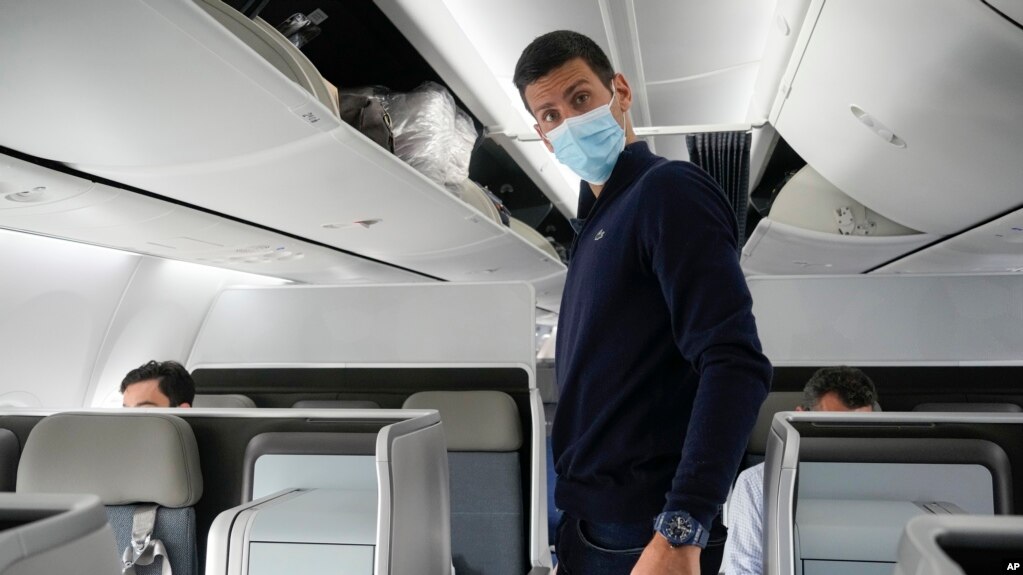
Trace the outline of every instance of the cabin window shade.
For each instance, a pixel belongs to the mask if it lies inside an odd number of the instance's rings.
[[[721,187],[736,217],[738,233],[737,239],[740,251],[745,239],[745,231],[749,198],[749,180],[751,133],[746,131],[691,134],[686,136],[686,142],[691,161],[706,171]]]

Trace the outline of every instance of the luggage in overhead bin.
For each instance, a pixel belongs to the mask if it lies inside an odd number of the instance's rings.
[[[381,94],[387,89],[377,87],[341,91],[338,96],[341,119],[390,152],[394,153],[394,140],[392,128],[392,121],[384,107]]]
[[[468,178],[457,184],[449,184],[444,187],[453,195],[474,208],[488,219],[500,224],[509,225],[510,212],[497,197],[475,182]]]
[[[433,82],[426,82],[409,93],[390,93],[383,97],[383,104],[393,123],[394,153],[430,179],[442,185],[458,185],[468,178],[470,158],[479,135],[471,117],[456,105],[453,97],[445,87]]]

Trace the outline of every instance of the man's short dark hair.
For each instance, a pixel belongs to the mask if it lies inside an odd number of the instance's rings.
[[[559,30],[542,35],[533,40],[523,51],[515,67],[513,81],[527,110],[533,113],[524,95],[526,87],[572,59],[581,58],[606,87],[610,85],[614,75],[614,71],[608,58],[601,48],[587,36],[573,31]]]
[[[195,391],[194,381],[188,372],[180,363],[173,361],[156,362],[152,360],[127,373],[121,384],[119,391],[123,394],[129,385],[148,380],[157,380],[160,392],[167,396],[172,407],[178,406],[184,403],[192,404],[194,399]]]
[[[856,368],[844,366],[822,368],[815,372],[804,388],[802,407],[807,410],[812,410],[816,408],[825,394],[832,392],[836,393],[844,405],[851,409],[856,409],[868,406],[874,408],[877,401],[877,394],[875,386],[871,379],[863,372]]]

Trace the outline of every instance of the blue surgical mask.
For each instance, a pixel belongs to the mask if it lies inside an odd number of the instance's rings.
[[[610,103],[578,116],[566,119],[562,124],[548,132],[546,136],[554,150],[556,158],[588,183],[602,185],[608,180],[619,157],[625,146],[625,132],[612,115],[611,107],[614,102],[615,94]]]

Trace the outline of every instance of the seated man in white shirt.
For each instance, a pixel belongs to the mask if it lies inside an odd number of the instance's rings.
[[[760,575],[764,572],[763,559],[763,502],[764,463],[745,469],[738,477],[729,502],[729,522],[722,569],[726,575]],[[795,407],[795,411],[873,412],[877,397],[876,388],[868,376],[858,369],[844,366],[822,368],[813,375],[804,388],[802,404]]]

